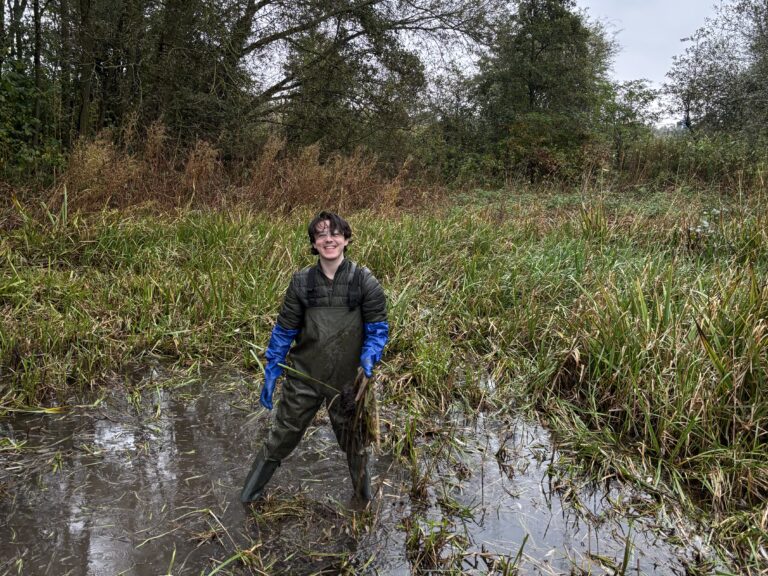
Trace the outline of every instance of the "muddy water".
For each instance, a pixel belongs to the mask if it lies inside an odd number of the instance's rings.
[[[267,431],[268,413],[253,408],[256,397],[239,374],[213,373],[196,378],[167,380],[153,372],[128,382],[132,393],[113,395],[96,407],[74,408],[65,413],[6,416],[0,422],[0,574],[93,575],[335,573],[405,574],[416,573],[503,573],[504,566],[516,566],[522,574],[610,574],[623,565],[629,574],[684,574],[684,564],[701,551],[674,545],[689,533],[682,522],[651,514],[651,498],[615,483],[596,487],[566,470],[545,429],[520,421],[500,422],[483,417],[467,419],[459,411],[428,429],[418,429],[412,444],[418,459],[415,469],[385,453],[374,458],[375,506],[361,513],[349,499],[349,481],[343,456],[338,452],[326,418],[321,414],[298,449],[275,474],[267,502],[246,511],[236,499],[252,456]],[[405,420],[384,414],[395,431]]]

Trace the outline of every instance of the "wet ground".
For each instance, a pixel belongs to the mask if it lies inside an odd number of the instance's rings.
[[[243,509],[237,498],[253,454],[267,431],[269,414],[254,405],[257,397],[241,374],[217,372],[194,378],[167,378],[154,371],[133,376],[127,383],[129,392],[109,397],[96,406],[72,408],[58,414],[16,414],[0,418],[0,573],[45,575],[264,574],[680,574],[706,566],[708,552],[685,519],[668,516],[652,497],[609,480],[596,485],[570,466],[553,446],[549,434],[540,426],[520,420],[465,416],[459,409],[442,416],[432,426],[416,425],[406,435],[408,416],[383,413],[386,449],[373,460],[375,503],[366,511],[350,500],[350,484],[343,455],[337,449],[327,418],[321,413],[296,452],[286,460],[271,481],[269,498],[253,509]]]

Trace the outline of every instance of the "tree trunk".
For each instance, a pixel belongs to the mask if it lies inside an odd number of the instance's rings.
[[[60,138],[65,147],[69,147],[72,137],[74,110],[74,98],[72,82],[72,71],[73,59],[71,18],[69,0],[61,0],[59,5],[60,11],[59,17],[60,23],[60,48],[59,67],[61,71],[60,93],[61,107],[61,116],[59,120]]]
[[[130,0],[126,6],[127,14],[126,18],[127,24],[122,42],[125,52],[125,71],[123,75],[120,90],[121,108],[124,115],[137,112],[141,102],[141,84],[140,80],[141,52],[142,40],[146,29],[143,14],[142,4],[136,0]]]
[[[164,10],[160,33],[156,49],[155,64],[153,72],[156,93],[155,97],[158,104],[154,114],[160,119],[170,109],[170,103],[174,97],[174,79],[178,71],[174,65],[178,60],[178,49],[182,48],[182,43],[179,37],[189,29],[189,22],[187,4],[187,0],[167,0],[164,5]]]
[[[34,73],[35,93],[34,114],[37,122],[33,139],[33,147],[38,148],[40,141],[40,133],[42,125],[41,110],[41,89],[42,85],[41,78],[41,50],[42,46],[41,33],[41,13],[39,0],[33,0],[34,30]]]
[[[5,53],[6,42],[5,29],[5,0],[0,0],[0,78],[2,78]]]
[[[10,29],[9,29],[11,44],[11,57],[17,60],[21,60],[23,56],[23,28],[22,24],[23,16],[27,6],[27,0],[13,0],[13,4],[10,16],[11,16]]]
[[[233,26],[225,49],[225,57],[224,59],[225,69],[232,76],[243,55],[245,45],[252,32],[253,20],[257,10],[257,6],[255,0],[248,0],[242,15],[237,20]]]
[[[91,5],[90,0],[80,0],[80,40],[81,60],[79,73],[80,89],[80,107],[78,119],[78,136],[88,136],[90,129],[90,104],[93,81],[94,67],[94,39],[91,27]]]
[[[139,100],[138,94],[140,57],[140,47],[144,30],[143,8],[140,0],[124,0],[117,25],[117,32],[114,39],[117,60],[112,63],[112,71],[110,79],[110,113],[117,126],[124,126],[133,111],[138,108]]]

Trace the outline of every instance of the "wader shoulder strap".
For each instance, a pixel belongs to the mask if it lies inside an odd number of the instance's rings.
[[[317,271],[317,266],[312,266],[308,272],[307,283],[307,299],[309,307],[316,307],[317,305],[316,277]]]
[[[362,274],[361,267],[356,265],[355,263],[352,263],[352,269],[350,272],[350,280],[348,284],[348,302],[349,310],[351,311],[357,308],[360,304],[362,299],[361,280]]]

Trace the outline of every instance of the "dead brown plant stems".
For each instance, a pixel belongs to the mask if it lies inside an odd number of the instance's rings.
[[[47,194],[46,206],[57,211],[64,201],[65,189],[70,211],[95,212],[108,208],[122,209],[136,207],[165,210],[198,207],[247,205],[253,209],[286,212],[305,207],[330,207],[341,212],[370,208],[385,212],[398,208],[422,205],[442,194],[438,187],[417,186],[410,181],[410,161],[406,161],[395,175],[383,175],[375,155],[359,150],[350,155],[336,153],[321,158],[319,145],[292,151],[287,148],[284,140],[273,136],[266,141],[256,159],[244,165],[223,162],[220,153],[212,143],[200,140],[187,151],[173,150],[161,124],[151,126],[143,145],[131,143],[122,147],[117,146],[109,133],[79,143],[71,154],[65,171]]]

